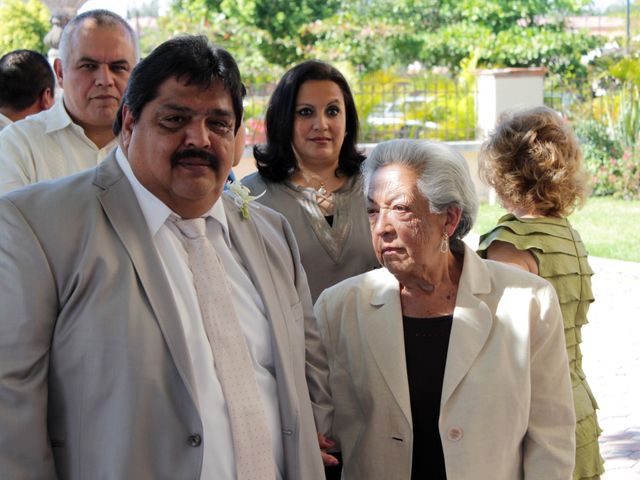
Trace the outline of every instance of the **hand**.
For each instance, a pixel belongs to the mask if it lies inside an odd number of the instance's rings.
[[[319,445],[321,452],[322,461],[325,466],[335,466],[339,464],[338,459],[324,451],[335,446],[335,442],[331,440],[319,433],[317,433]]]

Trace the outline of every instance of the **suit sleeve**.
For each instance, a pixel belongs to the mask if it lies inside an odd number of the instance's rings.
[[[54,462],[47,431],[47,386],[50,346],[58,309],[55,283],[49,264],[38,240],[20,212],[8,198],[0,198],[0,328],[0,470],[2,478],[34,478],[47,480],[56,478]]]
[[[34,182],[33,181],[33,168],[32,153],[30,149],[29,143],[24,137],[23,133],[16,128],[15,125],[9,125],[0,132],[0,195],[4,194]]]
[[[330,425],[330,420],[329,416],[333,409],[328,378],[329,372],[326,354],[320,335],[317,321],[313,311],[313,306],[305,272],[302,266],[296,241],[290,226],[283,216],[284,230],[287,241],[291,248],[295,268],[296,288],[303,307],[306,357],[306,363],[305,370],[317,431],[325,435],[329,435]]]
[[[531,406],[528,429],[523,443],[524,449],[524,465],[525,479],[571,479],[575,460],[575,417],[561,311],[556,294],[552,286],[548,285],[541,290],[539,297],[540,318],[532,322],[531,333]]]

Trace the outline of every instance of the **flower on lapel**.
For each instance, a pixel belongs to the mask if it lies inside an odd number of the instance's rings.
[[[234,181],[229,184],[229,190],[228,190],[233,198],[235,204],[241,211],[241,215],[243,219],[249,219],[249,203],[256,199],[261,197],[264,193],[257,196],[252,196],[249,188],[243,185],[242,185],[240,181]]]

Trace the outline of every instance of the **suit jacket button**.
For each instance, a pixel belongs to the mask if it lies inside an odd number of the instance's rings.
[[[197,447],[201,445],[201,436],[198,434],[193,434],[188,437],[188,444],[193,447]]]
[[[447,436],[448,440],[455,442],[461,440],[464,435],[463,429],[462,428],[457,426],[452,426],[447,432]]]

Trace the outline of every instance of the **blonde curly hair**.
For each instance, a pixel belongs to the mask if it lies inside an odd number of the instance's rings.
[[[569,215],[575,208],[583,205],[587,195],[586,175],[582,167],[582,155],[577,137],[566,121],[555,111],[547,107],[537,107],[530,109],[513,112],[501,117],[499,124],[482,146],[479,158],[479,174],[481,179],[494,189],[504,206],[509,209],[520,209],[537,215],[561,217]]]

